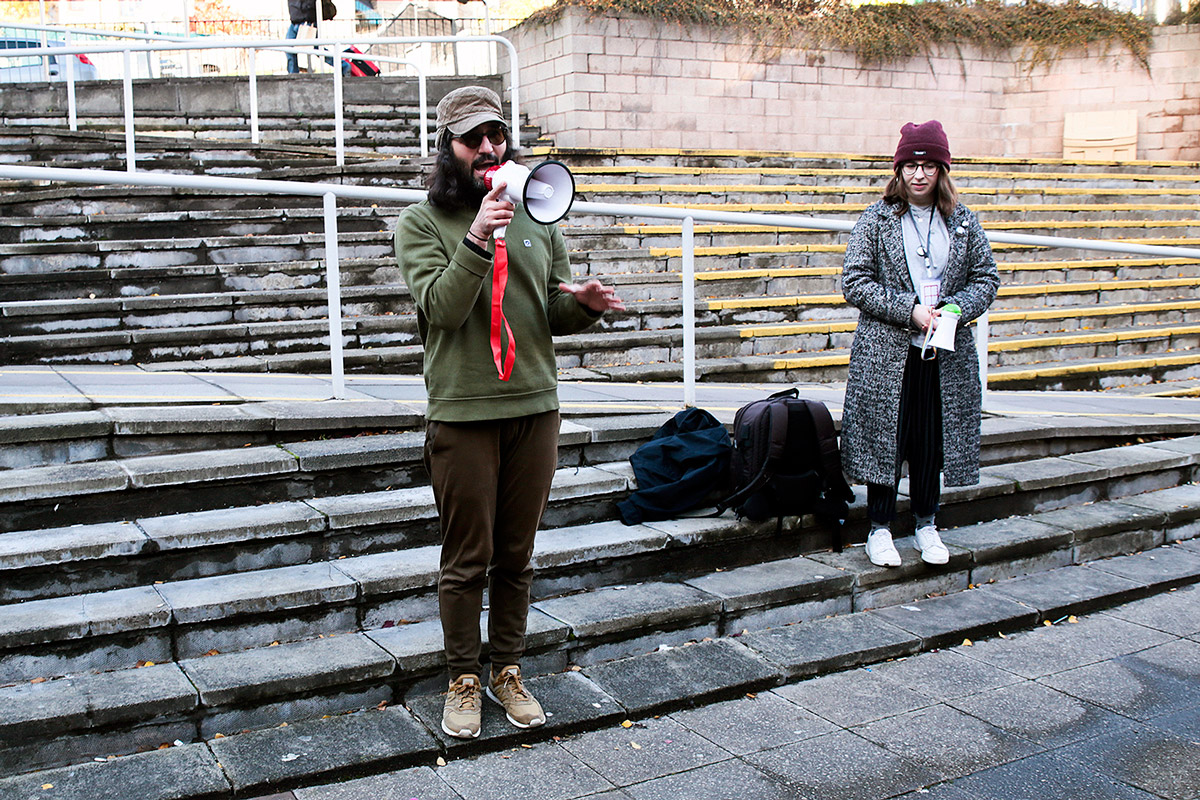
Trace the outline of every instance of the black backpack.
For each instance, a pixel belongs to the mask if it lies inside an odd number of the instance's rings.
[[[726,428],[708,412],[698,408],[686,408],[660,427],[649,441],[640,445],[630,459],[639,488],[625,500],[616,504],[625,525],[638,524],[645,521],[671,519],[682,513],[711,502],[709,497],[727,487],[732,446]]]
[[[798,398],[798,390],[793,388],[743,406],[736,414],[734,425],[734,447],[730,471],[732,494],[718,505],[718,513],[732,507],[739,516],[755,521],[764,521],[770,518],[811,513],[834,529],[836,546],[841,544],[840,530],[854,496],[843,475],[837,437],[829,411],[822,402]]]

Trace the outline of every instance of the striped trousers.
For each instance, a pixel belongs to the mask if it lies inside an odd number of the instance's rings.
[[[940,474],[943,464],[942,410],[938,360],[921,360],[919,347],[910,347],[903,377],[897,432],[896,479],[892,485],[868,484],[868,516],[875,526],[889,526],[896,518],[897,487],[903,463],[908,461],[910,497],[913,512],[916,517],[933,517],[939,508]]]

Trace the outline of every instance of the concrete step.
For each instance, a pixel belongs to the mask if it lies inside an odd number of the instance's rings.
[[[107,214],[131,214],[221,209],[228,210],[277,208],[320,208],[320,199],[295,195],[278,195],[272,196],[245,194],[197,193],[158,187],[118,187],[74,186],[49,188],[16,182],[1,185],[0,204],[5,208],[6,216],[35,217],[41,216]]]
[[[176,370],[258,372],[299,371],[329,371],[330,354],[328,322],[270,322],[138,332],[78,333],[2,339],[17,362],[35,360],[42,364],[73,365],[116,363],[138,363],[153,371]],[[361,318],[342,325],[343,360],[347,371],[367,372],[386,367],[396,374],[419,375],[423,357],[422,346],[417,342],[415,320],[386,316]]]
[[[0,429],[3,526],[8,578],[0,602],[62,595],[86,573],[102,589],[125,587],[124,569],[80,569],[59,545],[75,536],[95,543],[84,560],[121,558],[120,564],[145,563],[136,571],[157,577],[206,575],[277,565],[280,558],[346,555],[336,530],[354,527],[359,531],[359,553],[428,538],[429,502],[421,460],[420,417],[402,404],[378,403],[332,403],[315,416],[310,406],[282,403],[249,406],[123,408],[12,418]],[[1052,449],[1015,446],[1011,427],[988,421],[983,429],[984,463],[1063,454],[1179,432],[1179,428],[1157,420],[1117,429],[1054,420],[1052,426],[1026,425],[1024,430]],[[624,419],[615,424],[587,417],[564,421],[560,440],[560,466],[566,470],[606,464],[610,473],[615,469],[666,417],[652,415]],[[289,549],[270,539],[297,534],[290,528],[305,502],[336,522],[299,533],[316,537]],[[240,513],[264,522],[239,533],[227,524]],[[369,513],[336,512],[337,507],[355,496],[371,509]],[[244,508],[245,485],[252,485],[258,508]],[[613,514],[611,507],[590,505],[590,513]],[[562,520],[562,512],[554,509],[547,518]],[[16,571],[28,569],[33,577],[19,577]],[[206,547],[218,555],[200,557]]]
[[[1189,324],[1168,325],[1152,323],[1135,327],[1118,327],[1111,321],[1102,321],[1103,330],[1067,330],[1058,320],[1027,319],[1015,313],[1011,324],[1005,323],[989,329],[989,365],[999,367],[1113,357],[1127,357],[1200,351],[1200,326]],[[852,319],[775,325],[724,326],[714,325],[696,327],[695,354],[701,360],[732,359],[755,356],[783,358],[802,355],[814,359],[847,354],[857,326]],[[653,331],[617,331],[579,335],[561,340],[557,346],[560,369],[584,368],[604,373],[606,366],[682,362],[683,334],[679,328]],[[1081,320],[1073,321],[1078,328],[1088,327]]]
[[[1200,263],[1182,259],[1138,258],[1057,260],[1021,262],[999,261],[998,269],[1003,286],[1063,284],[1105,282],[1105,286],[1115,281],[1173,280],[1200,276]],[[700,270],[695,273],[696,295],[706,299],[745,299],[810,295],[840,295],[841,257],[832,260],[840,263],[818,266],[768,266],[753,268],[741,268],[735,265]],[[621,272],[603,273],[603,279],[617,286],[626,302],[679,300],[682,293],[682,275],[668,264],[661,272]],[[588,267],[607,266],[603,260],[597,260],[594,265],[589,260]],[[1147,284],[1166,288],[1169,284]]]
[[[0,304],[0,334],[13,337],[81,331],[147,330],[275,321],[294,321],[324,318],[328,313],[328,289],[320,288],[277,289],[269,291],[237,291],[163,295],[157,293],[119,298],[19,301]],[[411,313],[412,303],[405,285],[357,285],[352,282],[341,289],[342,313],[348,318],[395,313]]]
[[[1117,609],[1094,620],[1102,626],[1106,617],[1118,625],[1129,612],[1161,618],[1194,607],[1196,589],[1187,585],[1165,589],[1160,581],[1142,579],[1137,611],[1124,604],[1131,595],[1117,580],[1153,560],[1183,570],[1196,549],[1187,544],[1129,558],[1117,559],[1011,580],[945,598],[933,598],[755,633],[700,642],[531,680],[531,690],[555,711],[542,728],[519,732],[485,713],[481,738],[468,742],[438,738],[436,711],[442,701],[435,695],[420,695],[376,709],[188,744],[83,765],[31,772],[3,780],[0,787],[16,796],[35,796],[47,782],[66,798],[85,798],[111,788],[169,800],[241,797],[293,788],[299,797],[351,792],[365,797],[401,782],[409,794],[446,791],[426,765],[434,759],[465,760],[482,752],[517,758],[516,752],[585,731],[628,726],[630,737],[694,735],[680,727],[656,728],[660,715],[726,699],[758,696],[766,703],[784,703],[774,694],[757,694],[795,680],[871,664],[895,661],[938,649],[933,643],[979,640],[1065,623],[1082,622],[1074,643],[1086,636],[1092,620],[1055,614],[1061,604],[1042,588],[1049,583],[1089,590],[1089,610]],[[810,736],[821,727],[810,714],[787,705],[788,724],[805,723],[794,735]],[[700,708],[690,726],[708,733],[720,724],[710,722],[727,708]],[[335,785],[316,785],[384,772],[389,773]],[[937,627],[916,624],[927,614],[937,619]],[[1147,634],[1157,641],[1173,640],[1154,629]],[[782,690],[785,697],[793,690],[818,690],[801,684]],[[1161,623],[1161,630],[1175,630],[1177,626]]]
[[[323,610],[316,631],[339,632],[360,618],[373,627],[401,619],[415,621],[436,616],[435,590],[428,552],[437,550],[436,511],[428,485],[382,491],[309,497],[303,500],[141,518],[121,523],[87,525],[0,534],[4,574],[15,581],[7,587],[0,613],[14,625],[43,625],[28,615],[44,613],[46,622],[78,611],[78,595],[94,595],[97,603],[166,593],[181,603],[196,605],[191,622],[206,622],[195,638],[175,640],[166,652],[204,653],[206,641],[225,652],[307,637],[297,619]],[[627,495],[630,472],[627,463],[561,469],[555,478],[546,525],[567,529],[580,519],[612,519],[614,501]],[[66,644],[6,660],[10,668],[28,677],[100,668],[104,665],[87,653],[77,655]],[[347,594],[346,570],[365,580],[370,570],[372,587]],[[586,578],[562,574],[557,580],[578,583]],[[135,628],[158,627],[157,621],[141,625],[126,621]],[[408,575],[419,564],[419,576]]]
[[[113,211],[101,207],[97,198],[93,213],[22,217],[14,214],[0,221],[0,240],[4,243],[90,239],[165,238],[154,232],[160,228],[182,237],[295,232],[290,226],[309,226],[300,232],[320,232],[323,217],[317,204],[307,210],[273,208],[228,210],[215,202],[212,210],[127,212],[130,197],[115,194]],[[1054,206],[994,206],[974,207],[989,230],[1022,230],[1043,234],[1064,231],[1063,235],[1106,238],[1111,236],[1136,237],[1153,230],[1169,236],[1195,236],[1197,206],[1109,205],[1081,206],[1066,216]],[[590,215],[573,215],[563,229],[574,250],[678,246],[681,227]],[[390,159],[342,168],[286,164],[280,169],[266,170],[256,177],[312,181],[347,180],[364,184],[421,187],[419,166]],[[798,242],[828,233],[756,226],[698,225],[695,232],[698,246],[726,246],[739,241],[767,244]],[[364,216],[379,215],[392,224],[400,207],[356,206],[352,202],[339,204],[339,230],[354,230]],[[856,218],[864,206],[820,205],[798,209],[809,215]]]
[[[5,347],[5,363],[81,364],[96,363],[174,363],[181,359],[208,361],[241,358],[312,358],[319,354],[327,361],[331,335],[325,307],[317,300],[304,320],[301,308],[286,309],[294,320],[173,325],[178,320],[206,316],[198,311],[171,314],[162,320],[164,327],[124,328],[96,331],[85,329],[94,320],[84,319],[79,324],[84,330],[63,333],[20,335],[0,338]],[[408,374],[419,371],[421,352],[415,317],[381,310],[378,296],[365,304],[343,303],[343,312],[349,315],[341,325],[341,339],[353,365],[364,366],[372,361],[371,351],[377,348],[388,351],[390,363],[409,365],[403,371]],[[69,330],[72,326],[59,319],[47,326],[55,330]]]
[[[1005,283],[1047,280],[1040,273],[1060,281],[1065,270],[1076,281],[1075,273],[1104,275],[1116,270],[1119,274],[1153,278],[1156,272],[1168,276],[1195,274],[1194,262],[1170,258],[1141,259],[1104,257],[1095,252],[1062,248],[1038,248],[1015,245],[996,245],[994,253]],[[844,241],[779,245],[744,244],[732,246],[695,248],[693,265],[700,280],[714,280],[724,273],[735,276],[784,270],[823,270],[819,273],[793,273],[787,277],[801,277],[812,274],[835,275],[840,273],[845,251]],[[657,248],[599,249],[572,252],[572,262],[576,272],[605,279],[611,277],[632,284],[636,282],[618,276],[671,275],[670,281],[655,277],[651,282],[679,283],[682,266],[682,249],[678,246]],[[1175,243],[1183,240],[1158,240],[1159,244]]]
[[[9,272],[0,276],[11,300],[24,301],[198,293],[215,290],[251,291],[324,284],[324,236],[312,233],[145,240],[46,242],[0,245],[0,265]],[[841,243],[700,248],[696,257],[698,290],[704,295],[746,297],[761,293],[838,292],[844,247]],[[1098,258],[1015,261],[1012,254],[1001,254],[999,267],[1007,289],[1017,284],[1060,282],[1069,287],[1081,281],[1157,280],[1195,278],[1200,272],[1200,264],[1182,259],[1140,258]],[[677,247],[624,250],[573,250],[573,266],[578,274],[602,277],[618,285],[628,300],[673,299],[680,295],[680,253]],[[390,230],[369,230],[393,221],[370,215],[351,227],[367,229],[344,233],[341,263],[346,282],[399,283]],[[1131,289],[1166,287],[1166,283],[1130,283]]]
[[[264,172],[296,167],[322,166],[328,169],[337,169],[335,155],[324,147],[269,142],[256,144],[250,142],[248,120],[240,124],[242,133],[231,136],[228,141],[185,139],[178,135],[158,136],[141,133],[135,139],[136,161],[139,170],[231,176],[258,177]],[[110,128],[111,132],[92,130],[69,131],[51,126],[54,120],[47,120],[47,127],[40,127],[37,120],[25,120],[33,125],[6,128],[6,133],[0,136],[0,163],[30,166],[123,170],[127,168],[123,122]],[[370,154],[348,154],[347,161],[351,164],[378,157]]]
[[[1192,609],[1197,591],[1191,586],[1157,590],[1151,581],[1143,581],[1145,598],[1128,603],[1107,569],[1124,572],[1146,561],[1114,560],[996,584],[947,600],[931,599],[738,637],[725,637],[530,680],[531,690],[556,712],[542,728],[519,732],[485,712],[482,736],[470,742],[436,739],[438,696],[414,696],[404,703],[192,744],[182,743],[128,757],[99,758],[93,763],[32,772],[3,779],[0,788],[16,796],[37,796],[48,783],[60,798],[91,798],[98,792],[131,792],[164,800],[231,798],[295,788],[297,798],[347,793],[369,797],[402,783],[407,794],[448,791],[428,765],[435,759],[458,762],[473,770],[472,758],[482,752],[520,760],[522,748],[535,749],[528,759],[545,758],[537,750],[549,741],[569,743],[574,734],[618,727],[631,728],[618,744],[664,735],[683,748],[707,746],[694,730],[725,743],[729,704],[705,705],[728,699],[761,699],[767,710],[754,711],[756,724],[766,715],[802,727],[789,735],[803,739],[820,733],[826,723],[781,698],[810,695],[825,688],[800,682],[769,694],[767,690],[805,678],[862,666],[904,661],[914,655],[934,652],[933,640],[980,641],[1011,633],[1039,636],[1035,630],[1060,624],[1069,641],[1076,644],[1092,630],[1134,626],[1121,620],[1131,613],[1159,618]],[[1032,584],[1042,578],[1091,589],[1091,610],[1109,612],[1090,617],[1054,616],[1056,602]],[[1186,546],[1156,550],[1155,558],[1181,565],[1195,551]],[[1147,635],[1159,643],[1177,640],[1175,624],[1159,623]],[[945,620],[936,633],[914,623],[914,608]],[[583,782],[570,769],[556,786],[599,788],[610,784]],[[680,711],[688,716],[688,728],[661,716]],[[1156,672],[1158,678],[1174,684],[1176,669]],[[1023,614],[1015,608],[1014,597],[1033,611]]]
[[[415,109],[411,111],[347,114],[343,121],[343,146],[350,159],[377,157],[383,155],[416,159],[421,155],[419,118]],[[147,117],[143,115],[134,118],[137,140],[174,139],[209,144],[213,142],[250,143],[252,139],[252,121],[248,116],[218,117]],[[308,147],[331,151],[336,147],[336,124],[332,117],[300,120],[294,117],[272,117],[262,114],[259,119],[259,141],[267,146]],[[115,136],[124,134],[125,126],[123,117],[81,115],[77,123],[86,131]],[[54,116],[22,116],[5,119],[10,126],[48,127],[56,121]],[[541,141],[541,131],[536,126],[522,124],[521,139],[525,143]],[[146,168],[170,171],[170,167],[157,164],[156,158],[147,158]],[[53,165],[54,158],[27,162],[31,165]],[[433,113],[431,108],[428,129],[432,140]],[[123,161],[115,160],[116,169]],[[194,171],[184,165],[184,171]]]
[[[319,288],[325,285],[325,260],[297,260],[282,262],[227,264],[211,264],[165,267],[142,266],[107,269],[81,269],[0,275],[7,302],[24,303],[27,309],[37,308],[39,304],[70,301],[118,301],[127,299],[189,295],[229,294],[232,303],[238,295]],[[339,267],[343,287],[380,286],[389,292],[404,290],[399,269],[392,258],[346,259]]]
[[[985,230],[1095,239],[1145,237],[1151,232],[1168,237],[1194,237],[1200,224],[1195,220],[1195,208],[1185,207],[1163,211],[1111,213],[1099,219],[1078,218],[1055,211],[1053,206],[1007,210],[1002,206],[992,206],[978,212]],[[578,249],[589,249],[596,246],[626,249],[641,247],[679,247],[681,225],[647,223],[588,214],[570,220],[563,230],[568,237],[589,235]],[[837,242],[846,235],[810,230],[757,224],[701,223],[692,229],[696,247],[731,246],[743,243],[769,244],[805,243],[827,238]],[[819,207],[801,207],[794,210],[795,216],[843,219],[853,223],[863,209],[826,205]]]
[[[1159,279],[1033,283],[1001,283],[993,308],[996,312],[1037,308],[1066,309],[1088,305],[1123,305],[1129,303],[1168,302],[1193,299],[1197,276]],[[727,297],[700,300],[697,306],[711,312],[738,312],[745,315],[756,314],[763,318],[733,317],[732,322],[766,322],[789,321],[803,318],[803,308],[848,307],[840,293],[787,295],[778,293],[779,287],[773,286],[758,296]]]
[[[683,167],[691,169],[756,167],[761,169],[784,168],[869,169],[885,171],[891,169],[892,156],[886,154],[718,150],[536,147],[531,149],[531,156],[564,160],[578,167],[644,166],[653,167]],[[1101,171],[1114,174],[1187,175],[1194,166],[1191,162],[1087,162],[1062,159],[955,156],[954,175],[963,170],[991,170],[1034,173],[1049,172],[1066,175]]]
[[[890,168],[853,167],[847,168],[813,166],[803,167],[685,167],[630,165],[578,166],[573,172],[581,189],[593,186],[709,186],[713,187],[782,186],[810,185],[817,186],[867,184],[880,193],[893,174]],[[1080,188],[1108,190],[1125,187],[1150,190],[1163,189],[1168,190],[1200,188],[1200,180],[1183,168],[1175,173],[1141,174],[1133,172],[1094,171],[1065,173],[1057,170],[1010,170],[965,168],[952,170],[952,178],[960,191],[1002,190],[1006,192],[1042,185],[1065,189]]]
[[[111,269],[137,267],[169,267],[199,264],[263,263],[324,258],[324,233],[245,237],[233,236],[149,240],[85,241],[11,244],[0,245],[0,273],[57,272],[78,269]],[[339,234],[339,251],[349,258],[393,255],[394,250],[391,234],[386,231],[363,231]]]
[[[327,439],[345,441],[358,437],[369,443],[376,434],[395,434],[419,430],[424,420],[419,410],[399,402],[375,401],[328,401],[321,403],[269,400],[244,405],[232,397],[226,404],[194,405],[182,400],[178,405],[162,405],[164,395],[174,393],[165,388],[158,399],[141,406],[107,405],[83,411],[36,413],[20,411],[0,418],[0,471],[138,457],[225,450]]]
[[[1123,358],[1084,358],[989,368],[987,385],[992,389],[1039,391],[1101,391],[1165,383],[1162,392],[1171,393],[1171,384],[1185,384],[1200,377],[1200,351],[1180,353],[1151,353]],[[756,355],[696,360],[697,381],[732,383],[753,382],[786,384],[845,381],[849,359],[849,349],[834,349],[815,355]],[[682,381],[682,368],[679,362],[651,362],[581,367],[565,371],[571,379],[582,381]]]
[[[746,204],[789,204],[796,206],[812,203],[844,202],[866,204],[879,199],[886,180],[876,182],[854,181],[830,182],[825,184],[792,182],[775,184],[743,183],[679,183],[577,182],[577,191],[592,202],[647,204],[689,204],[693,202],[714,203],[724,200]],[[1200,196],[1200,186],[1175,182],[1155,187],[1132,185],[1089,186],[1086,182],[1069,186],[1015,182],[1010,188],[960,186],[960,198],[970,207],[979,201],[1003,196],[1008,203],[1061,203],[1104,202],[1116,200],[1156,203],[1180,202],[1194,204]]]
[[[1058,219],[1066,223],[1097,222],[1115,219],[1146,220],[1193,220],[1200,206],[1193,202],[1150,203],[1109,201],[1102,203],[1035,203],[1018,203],[999,197],[981,197],[969,206],[985,224],[1004,224],[1027,219],[1037,220]],[[708,203],[700,201],[686,204],[690,208],[717,211],[721,210],[766,213],[779,213],[842,217],[852,220],[862,213],[870,203],[846,203],[835,197],[826,202],[814,203],[799,207],[784,203]],[[574,224],[623,226],[630,224],[626,218],[574,211],[569,218]]]
[[[324,233],[323,212],[317,208],[305,209],[260,209],[150,212],[138,214],[110,214],[64,215],[53,217],[10,217],[0,220],[0,243],[9,244],[86,241],[116,241],[142,239],[159,240],[167,238],[201,238]],[[386,228],[386,217],[394,217],[395,213],[365,206],[341,206],[338,210],[338,232],[377,231]]]
[[[860,549],[785,558],[670,579],[602,586],[580,594],[538,599],[531,614],[527,671],[534,690],[555,714],[539,734],[558,735],[580,726],[579,706],[592,725],[626,714],[646,714],[838,669],[1055,621],[1200,580],[1195,485],[1142,493],[1093,504],[1082,517],[1077,509],[1037,511],[945,530],[952,562],[939,569],[917,563],[893,570],[871,567]],[[215,646],[204,655],[129,669],[81,674],[1,689],[11,711],[4,728],[8,761],[24,771],[87,759],[129,754],[175,740],[175,758],[207,741],[241,791],[298,785],[298,780],[394,763],[400,753],[466,752],[480,745],[446,739],[437,732],[443,682],[438,624],[434,621],[352,631],[241,652],[222,652]],[[346,729],[333,720],[350,720],[361,736],[365,724],[409,714],[403,718],[422,746],[403,736],[388,736],[387,758],[358,742],[320,769],[311,761],[294,768],[274,751],[311,752],[296,744]],[[664,530],[654,525],[641,532],[642,547],[681,547],[700,537],[695,521]],[[594,682],[588,703],[563,704],[553,686],[585,679]],[[509,730],[491,724],[481,741],[495,746],[512,735]],[[168,588],[158,591],[173,618],[185,610]],[[539,546],[539,568],[568,552]],[[267,760],[250,755],[250,747],[274,754]],[[702,658],[707,669],[682,667]],[[911,542],[899,540],[911,563]],[[360,565],[339,562],[349,575]]]
[[[336,424],[317,418],[307,436],[299,422],[265,424],[259,413],[289,413],[289,404],[196,414],[170,414],[162,410],[84,415],[52,415],[40,425],[19,418],[2,428],[7,444],[0,454],[13,468],[0,471],[0,531],[136,520],[144,516],[175,512],[195,512],[242,506],[249,490],[258,504],[358,492],[401,490],[425,482],[419,435],[410,431],[422,419],[407,405],[379,403],[340,412]],[[614,430],[564,421],[560,438],[560,462],[565,469],[627,457],[635,446],[629,438],[645,435],[644,421]],[[367,414],[367,420],[396,420],[386,430],[400,429],[397,433],[323,438]],[[235,440],[243,438],[238,446],[213,448],[212,444]],[[56,455],[67,458],[67,463],[44,463]],[[134,454],[113,458],[115,452]]]
[[[7,356],[14,364],[37,360],[65,363],[143,361],[178,367],[181,359],[212,361],[205,369],[269,369],[257,359],[279,357],[275,370],[287,362],[327,363],[328,333],[326,295],[321,289],[104,300],[19,302],[0,305],[0,331],[6,332]],[[1005,285],[993,312],[993,366],[1002,367],[1020,363],[1193,350],[1195,331],[1187,324],[1193,301],[1160,299],[1190,295],[1198,278]],[[854,328],[854,312],[833,292],[823,295],[746,297],[740,300],[705,300],[697,305],[698,355],[702,359],[781,355],[802,351],[811,355],[849,346]],[[629,311],[611,316],[598,331],[558,339],[560,369],[595,368],[598,374],[616,376],[605,367],[679,361],[682,339],[679,303],[649,301],[630,304]],[[389,292],[368,286],[347,286],[343,298],[343,340],[353,369],[367,369],[385,362],[411,372],[419,366],[419,349],[410,299],[402,285]],[[748,278],[726,282],[744,293],[781,291],[791,283],[824,280],[826,290],[836,290],[837,277],[830,273],[789,278],[784,271],[756,271]],[[702,368],[702,373],[749,370],[748,362],[723,368]],[[765,361],[751,368],[755,372],[780,368]]]

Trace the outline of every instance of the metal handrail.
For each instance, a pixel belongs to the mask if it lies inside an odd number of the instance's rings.
[[[428,194],[422,190],[334,184],[142,172],[132,173],[98,170],[0,165],[0,179],[148,186],[243,193],[318,196],[323,198],[326,251],[327,287],[331,342],[331,374],[335,397],[345,398],[344,370],[341,336],[341,310],[336,209],[337,198],[413,203],[423,201]],[[571,211],[587,214],[679,220],[682,224],[683,262],[684,406],[695,406],[695,335],[693,222],[697,221],[848,232],[854,224],[841,220],[747,212],[724,212],[698,208],[579,202],[573,205]],[[1200,260],[1200,249],[997,232],[985,232],[990,241],[1008,243],[1178,257]],[[981,364],[981,386],[986,393],[987,314],[981,317],[976,345]]]
[[[140,33],[129,31],[109,31],[87,28],[73,28],[65,26],[33,25],[21,22],[0,23],[0,29],[27,30],[38,31],[44,48],[47,41],[46,33],[54,33],[63,35],[65,46],[69,46],[75,36],[92,36],[100,38],[114,38],[153,41],[187,41],[192,37],[167,34]],[[73,95],[74,90],[73,79],[68,78],[68,94]],[[48,67],[43,57],[43,76],[48,79]],[[149,51],[147,51],[147,69],[150,70]],[[190,77],[190,62],[188,62],[186,72]],[[77,130],[74,126],[74,116],[72,113],[72,130]],[[68,59],[68,70],[71,71],[71,64]]]
[[[66,26],[56,26],[32,24],[21,22],[1,22],[0,28],[7,29],[21,29],[52,33],[80,34],[100,37],[138,39],[151,41],[164,40],[186,40],[192,37],[180,35],[141,33],[130,31],[108,31],[100,29],[84,28],[73,28]]]
[[[168,49],[173,50],[247,49],[252,53],[261,49],[341,58],[346,46],[362,40],[342,37],[306,40],[306,45],[297,45],[293,39],[271,40],[248,40],[220,43],[166,39],[171,46],[149,45],[104,45],[80,47],[68,46],[49,48],[19,48],[0,50],[0,57],[71,55],[82,53],[120,53],[124,55],[123,93],[127,172],[136,172],[136,155],[134,137],[132,74],[131,53]],[[391,37],[371,39],[371,44],[398,44],[492,42],[502,43],[508,48],[510,60],[510,98],[511,130],[514,146],[520,145],[519,104],[519,72],[516,48],[508,39],[498,36],[420,36],[416,37]],[[428,156],[427,125],[428,112],[425,94],[425,72],[416,64],[408,60],[384,56],[372,56],[372,60],[409,65],[418,72],[420,97],[421,155]],[[335,104],[335,143],[338,166],[344,165],[344,138],[341,69],[334,68],[333,73]],[[75,88],[73,59],[66,59],[68,92],[68,119],[71,130],[77,130],[74,92]],[[255,70],[251,69],[251,119],[256,122],[258,116]],[[332,46],[334,53],[319,48],[324,46]]]

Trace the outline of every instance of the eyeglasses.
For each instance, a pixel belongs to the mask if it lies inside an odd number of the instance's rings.
[[[507,128],[501,126],[489,128],[485,131],[474,130],[453,138],[459,141],[465,146],[470,149],[476,149],[480,147],[485,136],[493,146],[499,146],[505,143],[507,139]]]
[[[920,169],[926,176],[930,177],[937,174],[939,165],[935,162],[908,162],[903,164],[901,168],[904,175],[911,177]]]

